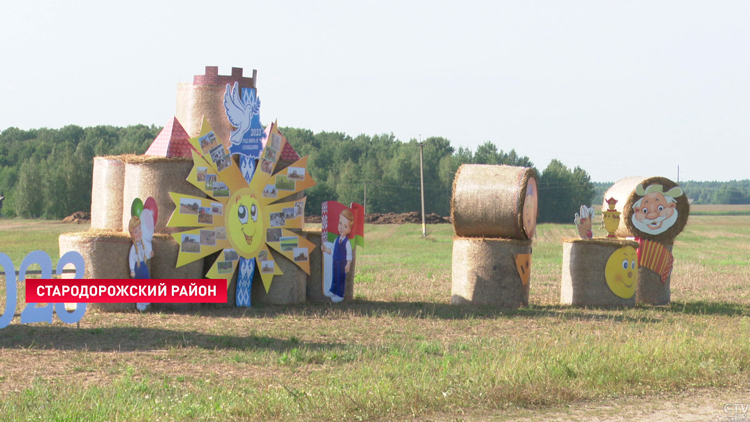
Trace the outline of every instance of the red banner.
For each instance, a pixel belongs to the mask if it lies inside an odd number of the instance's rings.
[[[26,303],[167,303],[227,303],[227,280],[221,279],[26,279]]]

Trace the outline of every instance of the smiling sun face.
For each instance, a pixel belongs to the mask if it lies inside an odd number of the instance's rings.
[[[169,220],[167,227],[181,227],[189,230],[171,234],[180,246],[176,267],[183,266],[222,250],[205,277],[230,279],[241,262],[255,260],[267,293],[274,276],[283,274],[276,261],[281,255],[308,274],[310,273],[309,254],[316,246],[298,233],[304,226],[304,209],[306,198],[295,195],[316,184],[306,171],[307,157],[299,159],[287,167],[276,170],[277,161],[286,145],[286,140],[274,124],[268,128],[269,141],[263,149],[257,169],[248,182],[221,142],[203,143],[201,139],[217,139],[205,119],[199,137],[190,139],[194,166],[186,180],[203,193],[203,197],[170,192],[176,208]],[[294,169],[296,178],[289,178],[289,169]]]
[[[252,196],[252,194],[248,188],[243,188],[234,193],[228,202],[229,207],[225,215],[225,225],[227,228],[227,234],[230,244],[243,255],[247,256],[254,255],[258,252],[260,247],[263,242],[264,232],[264,224],[263,215],[260,202]]]
[[[626,246],[615,251],[608,259],[605,269],[605,278],[610,289],[618,296],[625,299],[631,298],[635,292],[638,275],[637,256],[636,249],[630,246]]]

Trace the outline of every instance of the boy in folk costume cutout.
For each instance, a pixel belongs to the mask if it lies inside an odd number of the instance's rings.
[[[146,261],[154,256],[152,248],[153,229],[153,224],[145,224],[147,220],[154,221],[150,210],[144,210],[141,215],[144,219],[144,224],[138,216],[131,217],[128,227],[133,243],[130,250],[129,257],[129,264],[131,277],[135,279],[149,279],[150,275],[146,263]],[[137,303],[137,310],[144,311],[149,303]]]
[[[354,215],[350,209],[344,209],[341,213],[339,217],[338,227],[339,237],[334,241],[332,249],[324,243],[321,248],[323,252],[331,254],[333,263],[332,280],[330,291],[332,302],[339,302],[344,300],[346,276],[350,270],[352,258],[352,246],[347,236],[351,231],[354,224]]]

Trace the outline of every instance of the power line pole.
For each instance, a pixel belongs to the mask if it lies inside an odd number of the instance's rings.
[[[364,209],[365,215],[367,212],[367,183],[365,180],[364,185]]]
[[[421,193],[421,203],[422,225],[422,230],[423,238],[426,238],[425,210],[424,203],[424,192],[423,169],[423,143],[421,140],[421,133],[419,136],[420,158],[420,171]]]

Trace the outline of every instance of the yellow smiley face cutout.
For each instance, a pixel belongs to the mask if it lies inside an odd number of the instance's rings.
[[[605,269],[605,276],[608,286],[614,294],[622,298],[627,299],[631,298],[635,293],[638,277],[637,254],[636,249],[630,246],[626,246],[615,251],[608,259]]]
[[[257,253],[265,240],[263,217],[259,201],[253,196],[249,188],[242,188],[232,195],[227,203],[228,209],[225,215],[225,224],[227,228],[227,236],[231,245],[244,256],[249,256]]]

